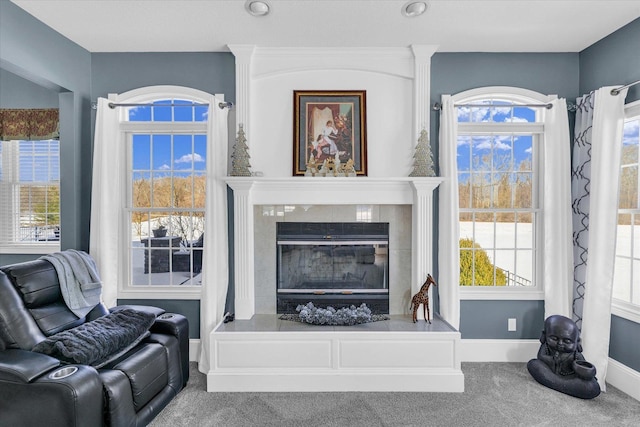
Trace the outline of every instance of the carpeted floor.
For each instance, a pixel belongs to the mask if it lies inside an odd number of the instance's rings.
[[[606,392],[592,400],[582,400],[551,390],[540,385],[528,374],[525,363],[463,363],[462,368],[465,378],[465,393],[367,393],[363,392],[315,393],[206,393],[206,377],[192,364],[189,384],[163,411],[152,423],[151,427],[208,426],[241,427],[250,426],[297,427],[301,426],[350,427],[401,426],[538,426],[571,427],[604,426],[611,427],[640,425],[640,403],[609,385]]]

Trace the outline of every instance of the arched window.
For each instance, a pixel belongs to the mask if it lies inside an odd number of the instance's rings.
[[[540,292],[540,271],[542,260],[541,240],[542,220],[542,166],[541,162],[545,133],[544,123],[545,105],[552,98],[530,91],[514,88],[483,88],[462,93],[452,97],[457,105],[457,172],[459,203],[459,224],[460,284],[466,293],[471,294],[475,288],[481,293],[489,289]]]
[[[122,105],[118,108],[120,138],[124,141],[127,177],[123,199],[126,233],[129,237],[124,256],[128,272],[127,288],[132,290],[153,287],[179,287],[183,292],[199,292],[203,258],[207,162],[207,123],[209,107],[206,94],[185,88],[152,87],[130,92],[117,98]]]

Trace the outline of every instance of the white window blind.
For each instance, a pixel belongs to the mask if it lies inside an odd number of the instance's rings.
[[[0,246],[7,247],[38,245],[58,246],[60,237],[60,169],[59,162],[60,158],[59,141],[55,140],[27,141],[0,141],[0,212],[3,219],[0,223]]]

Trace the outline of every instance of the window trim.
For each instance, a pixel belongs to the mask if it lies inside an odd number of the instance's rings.
[[[538,198],[538,216],[536,231],[534,236],[537,252],[537,263],[534,273],[536,284],[530,288],[514,287],[510,288],[498,287],[471,287],[459,286],[460,294],[460,300],[544,300],[544,286],[542,280],[544,252],[543,241],[543,233],[544,229],[543,216],[544,207],[541,192],[544,173],[544,166],[541,161],[542,151],[544,147],[544,121],[532,123],[512,123],[501,125],[501,133],[522,133],[538,135],[541,149],[537,150],[538,178],[536,182],[537,190],[533,197]],[[516,102],[527,103],[548,103],[558,98],[556,95],[546,95],[526,89],[504,86],[496,86],[494,87],[484,87],[461,92],[451,97],[454,104],[463,103],[471,103],[488,98],[499,98]],[[462,122],[457,125],[458,134],[463,133],[486,133],[488,128],[495,127],[495,123]]]
[[[122,247],[119,251],[120,265],[125,266],[119,273],[119,282],[117,292],[117,299],[173,299],[196,300],[201,299],[204,283],[200,286],[191,286],[187,287],[163,285],[135,286],[130,283],[130,264],[128,258],[128,247]],[[109,100],[121,103],[143,103],[152,102],[159,99],[185,99],[200,103],[208,103],[210,95],[200,90],[185,87],[173,86],[151,86],[130,91],[120,95],[114,94],[109,94]],[[197,130],[206,134],[208,129],[208,122],[144,122],[128,121],[126,115],[126,108],[119,111],[118,143],[125,144],[128,134],[147,131],[178,133]],[[122,223],[125,224],[128,216],[127,199],[128,191],[124,191],[120,203]],[[125,242],[130,232],[124,225],[120,231],[121,241]],[[216,99],[225,99],[223,94],[215,94]],[[121,161],[127,161],[128,156]]]
[[[612,314],[625,319],[638,323],[640,323],[640,306],[624,301],[612,298],[611,309]],[[640,119],[640,100],[638,100],[625,105],[624,111],[626,120],[630,118],[637,117]]]

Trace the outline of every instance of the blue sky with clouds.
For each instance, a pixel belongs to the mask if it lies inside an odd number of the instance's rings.
[[[463,135],[458,137],[457,160],[459,171],[484,171],[491,170],[491,165],[478,161],[484,156],[489,155],[493,158],[494,166],[506,162],[513,162],[513,169],[518,170],[520,164],[524,161],[531,162],[533,149],[533,138],[529,135],[501,135],[473,136]],[[481,123],[485,122],[506,123],[530,123],[536,121],[536,110],[525,107],[512,107],[505,104],[505,106],[459,107],[457,110],[459,123]],[[492,101],[493,104],[499,101]]]
[[[637,120],[627,121],[624,126],[623,139],[623,145],[639,145],[640,139],[640,119]]]
[[[206,167],[206,135],[178,134],[134,134],[133,139],[133,169],[138,172],[136,176],[148,176],[149,171],[155,171],[156,177],[159,171],[180,173],[191,171],[204,171]],[[178,100],[164,100],[155,102],[153,106],[144,106],[129,109],[129,120],[135,122],[203,122],[207,120],[208,106],[192,106],[192,101]]]

